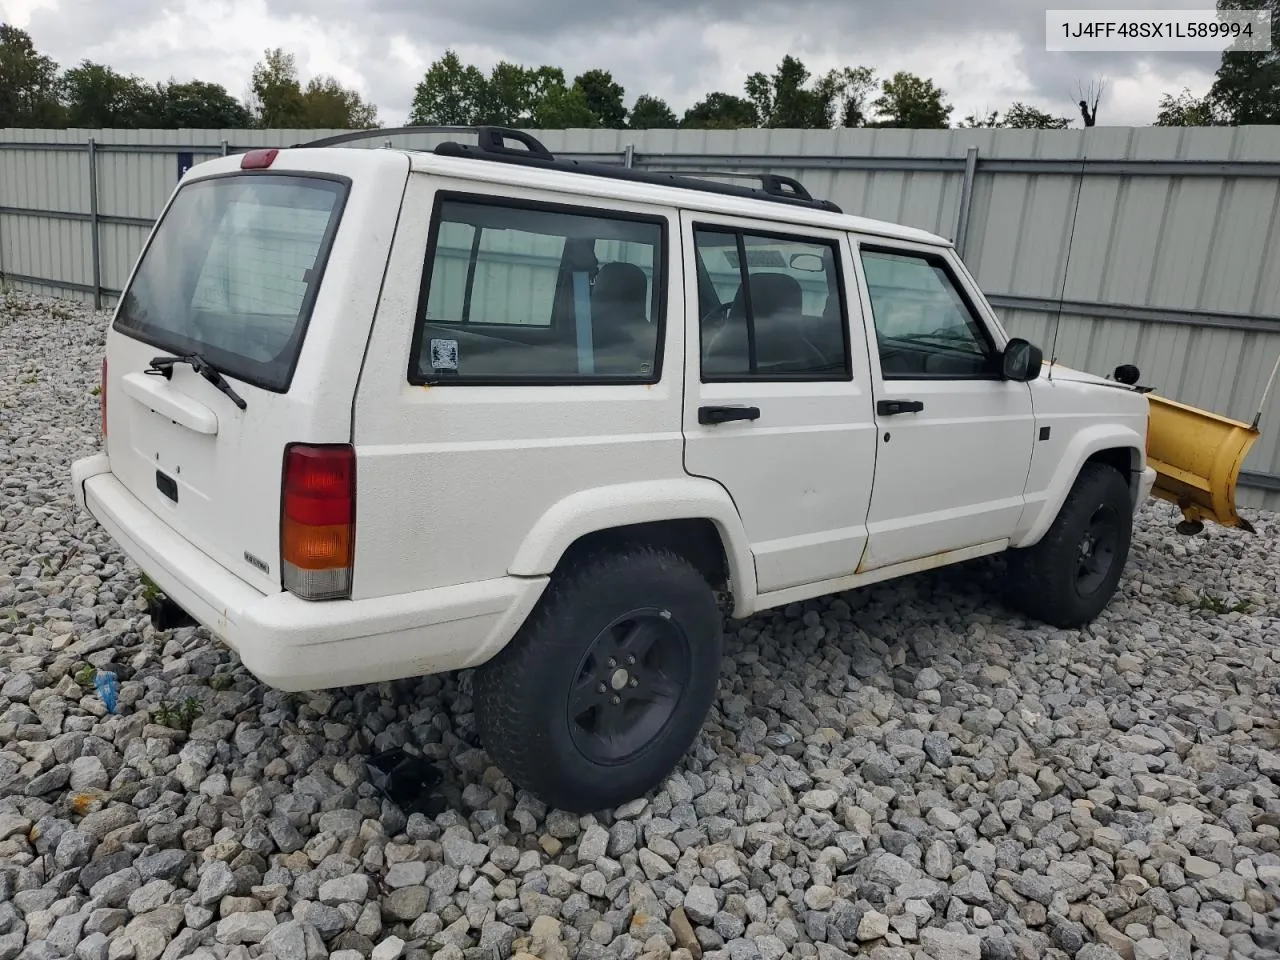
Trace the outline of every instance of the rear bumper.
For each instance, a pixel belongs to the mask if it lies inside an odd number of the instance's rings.
[[[506,577],[379,598],[344,601],[310,602],[284,592],[264,595],[198,550],[138,501],[110,471],[108,458],[102,454],[73,463],[72,476],[77,501],[171,600],[238,653],[247,670],[276,689],[294,691],[370,683],[473,667],[497,653],[527,617],[547,583],[546,577]]]

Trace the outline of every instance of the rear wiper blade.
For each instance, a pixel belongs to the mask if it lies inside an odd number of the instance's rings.
[[[146,373],[165,377],[171,379],[173,366],[180,363],[189,364],[194,371],[231,399],[239,409],[244,410],[247,405],[244,399],[238,395],[221,373],[198,353],[176,356],[160,356],[152,359]]]

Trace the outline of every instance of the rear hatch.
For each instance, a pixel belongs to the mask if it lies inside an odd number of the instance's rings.
[[[311,170],[261,169],[240,171],[236,159],[209,162],[225,172],[184,183],[171,200],[124,292],[107,342],[105,379],[107,446],[112,472],[133,494],[177,532],[230,571],[267,593],[281,588],[280,538],[281,484],[285,448],[290,442],[346,443],[350,435],[350,405],[392,231],[404,185]],[[368,151],[338,150],[320,158],[325,166],[369,168]],[[385,212],[385,218],[372,243],[361,249],[360,222]],[[358,250],[367,276],[352,268]]]

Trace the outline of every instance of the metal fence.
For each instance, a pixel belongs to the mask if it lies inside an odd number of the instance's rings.
[[[846,212],[911,224],[952,238],[1008,328],[1039,343],[1068,364],[1104,375],[1121,362],[1135,362],[1160,394],[1247,421],[1254,415],[1266,376],[1280,349],[1280,128],[1245,128],[1097,128],[1068,131],[950,130],[538,131],[537,136],[556,154],[654,169],[729,173],[767,170],[798,177],[814,195],[835,200]],[[107,304],[118,294],[159,210],[185,168],[211,157],[261,146],[282,146],[343,132],[270,130],[124,131],[0,130],[0,273],[14,286]],[[1262,420],[1264,432],[1245,463],[1241,503],[1280,509],[1280,391],[1274,391]],[[461,134],[443,129],[431,133],[390,131],[350,146],[427,148]]]

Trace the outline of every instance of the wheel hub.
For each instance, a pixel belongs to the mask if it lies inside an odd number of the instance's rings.
[[[1082,536],[1077,549],[1078,560],[1076,574],[1076,586],[1081,595],[1089,595],[1096,591],[1111,572],[1117,548],[1116,520],[1111,511],[1104,507],[1095,512]]]
[[[592,641],[582,659],[567,701],[567,717],[573,742],[585,756],[597,763],[614,764],[623,762],[646,748],[663,730],[679,704],[691,669],[692,650],[681,628],[666,611],[654,610],[634,611],[616,619]]]

